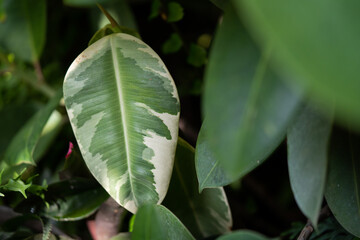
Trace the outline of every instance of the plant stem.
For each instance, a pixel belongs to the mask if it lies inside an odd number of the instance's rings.
[[[314,228],[309,219],[307,222],[307,223],[302,230],[297,240],[308,240],[313,232],[314,230]],[[327,205],[321,209],[319,217],[319,221],[321,221],[331,215],[328,205]]]
[[[115,29],[115,27],[119,28],[119,24],[116,21],[102,6],[103,5],[97,4],[98,7],[107,18],[111,24],[113,28],[114,27]]]

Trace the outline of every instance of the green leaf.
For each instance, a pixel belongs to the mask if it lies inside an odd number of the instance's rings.
[[[232,218],[226,195],[223,188],[219,188],[205,189],[200,195],[194,164],[194,148],[187,143],[183,139],[179,138],[176,153],[174,170],[168,192],[163,204],[179,218],[182,222],[196,238],[203,238],[224,233],[230,231],[232,224]]]
[[[48,186],[48,190],[45,194],[45,199],[51,203],[48,209],[46,207],[44,215],[49,218],[59,221],[74,221],[86,218],[96,211],[100,206],[109,196],[104,189],[95,182],[88,179],[75,178],[75,179],[68,180],[55,183]]]
[[[258,233],[252,231],[246,230],[239,230],[219,237],[217,240],[237,240],[241,239],[248,240],[266,240],[270,239]]]
[[[15,180],[11,179],[10,179],[7,184],[4,185],[0,187],[1,188],[5,190],[12,191],[16,191],[21,193],[24,197],[25,198],[27,198],[25,191],[27,189],[32,185],[30,184],[25,184],[22,180],[18,179]]]
[[[174,33],[170,36],[171,37],[167,39],[162,46],[162,51],[164,54],[168,54],[178,52],[181,48],[183,44],[181,39],[179,35],[180,34]]]
[[[190,46],[189,54],[187,60],[188,63],[196,67],[200,67],[206,63],[207,59],[207,53],[205,48],[196,44],[191,43]]]
[[[46,0],[38,0],[34,1],[30,0],[3,0],[3,4],[6,15],[5,20],[0,25],[0,45],[4,46],[4,48],[13,53],[20,59],[33,62],[39,60],[45,44],[46,26]]]
[[[53,111],[57,107],[62,95],[62,91],[58,91],[58,92],[48,103],[45,107],[37,112],[18,132],[13,138],[7,149],[5,153],[4,158],[1,164],[5,165],[4,179],[2,180],[5,181],[9,179],[13,173],[12,167],[19,168],[15,171],[19,174],[23,170],[25,165],[34,165],[36,164],[33,157],[36,146],[41,136],[41,134]]]
[[[223,21],[219,28],[215,37],[211,52],[211,57],[206,72],[204,99],[204,111],[208,126],[206,133],[210,146],[228,174],[229,179],[242,177],[256,167],[268,157],[281,142],[284,138],[288,126],[296,110],[300,100],[300,94],[282,81],[268,66],[268,60],[271,52],[268,48],[261,56],[254,43],[246,33],[231,5],[225,12]]]
[[[195,163],[197,176],[199,183],[199,191],[201,192],[203,189],[208,188],[219,187],[227,185],[234,181],[236,179],[230,179],[226,172],[220,163],[218,158],[216,158],[212,148],[209,146],[209,141],[206,137],[206,120],[205,120],[200,130],[197,141],[196,145],[195,154]]]
[[[120,26],[118,27],[114,27],[110,24],[107,24],[102,28],[97,31],[90,40],[88,44],[88,46],[92,45],[95,42],[99,40],[104,37],[114,33],[125,33],[131,35],[140,39],[140,36],[138,32],[129,28]]]
[[[331,117],[323,116],[319,108],[307,104],[302,110],[295,122],[290,128],[288,132],[288,164],[290,181],[296,202],[301,210],[311,221],[314,226],[316,226],[322,204],[326,178],[328,153],[328,146],[332,125]]]
[[[336,130],[331,136],[331,140],[329,156],[329,167],[325,193],[326,200],[333,214],[340,224],[348,231],[355,236],[360,237],[360,155],[360,136],[356,136],[340,130]]]
[[[147,45],[140,40],[130,35],[120,33],[106,36],[93,44],[77,57],[70,67],[66,75],[64,83],[64,95],[65,103],[72,127],[85,162],[93,175],[117,202],[128,210],[134,213],[139,206],[150,203],[160,203],[165,196],[170,180],[177,140],[179,115],[179,100],[175,84],[164,64],[155,52]]]
[[[297,1],[280,0],[270,1],[264,1],[258,0],[250,1],[236,0],[240,14],[245,17],[255,35],[259,37],[260,43],[265,46],[270,40],[274,45],[279,70],[287,73],[292,72],[295,80],[305,86],[313,97],[319,100],[324,104],[331,104],[335,99],[336,109],[340,117],[360,128],[360,109],[357,105],[360,101],[360,83],[359,79],[360,71],[359,65],[360,59],[360,50],[359,46],[360,32],[357,24],[360,20],[360,1],[356,0],[343,1],[329,0],[311,1],[313,0]]]
[[[121,233],[120,233],[117,235],[111,238],[110,240],[130,240],[131,238],[131,234],[128,232],[123,232]]]
[[[184,10],[182,6],[179,3],[175,2],[169,2],[167,6],[168,8],[167,7],[168,12],[167,17],[167,22],[175,22],[179,21],[183,18],[184,14]]]
[[[111,1],[113,0],[63,0],[63,3],[66,5],[76,7],[89,7],[93,6],[97,4],[103,4]]]
[[[151,11],[148,19],[150,20],[155,18],[159,16],[161,9],[161,7],[162,5],[160,0],[153,0],[152,3],[151,7]]]
[[[133,231],[131,237],[132,240],[155,240],[170,239],[193,240],[195,239],[180,221],[167,209],[163,206],[159,205],[146,205],[141,207],[136,215]]]

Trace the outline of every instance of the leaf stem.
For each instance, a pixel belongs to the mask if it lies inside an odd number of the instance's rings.
[[[307,223],[302,230],[297,240],[308,240],[313,232],[314,230],[314,228],[310,220],[308,220]],[[326,206],[321,209],[319,216],[319,221],[321,221],[330,216],[331,213],[329,208],[327,204]]]
[[[110,13],[103,8],[102,5],[98,4],[96,4],[103,14],[106,16],[110,23],[111,23],[112,27],[117,28],[119,28],[119,25],[116,21],[110,14]]]

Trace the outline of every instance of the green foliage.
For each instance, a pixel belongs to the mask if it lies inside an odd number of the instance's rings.
[[[146,205],[139,209],[137,213],[132,234],[131,239],[135,240],[176,239],[181,239],[186,240],[195,239],[180,221],[169,210],[162,206],[156,205]]]
[[[328,156],[327,152],[332,123],[331,117],[323,116],[319,113],[322,111],[311,106],[304,106],[296,121],[289,130],[288,135],[288,161],[290,180],[294,196],[301,210],[312,222],[316,226],[322,203],[326,178]]]
[[[360,239],[360,145],[359,76],[360,48],[357,43],[360,36],[358,26],[360,4],[354,0],[344,2],[332,0],[306,1],[213,0],[182,1],[70,0],[56,1],[0,0],[0,239],[250,239],[259,240],[282,233],[281,239],[296,239],[312,227],[299,222],[289,229],[289,225],[305,216],[316,230],[304,239]],[[246,227],[260,232],[241,230]],[[196,144],[195,148],[183,139]]]

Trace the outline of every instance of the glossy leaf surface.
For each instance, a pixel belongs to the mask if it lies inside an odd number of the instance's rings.
[[[16,57],[26,61],[37,61],[40,57],[45,44],[46,24],[46,0],[38,0],[34,1],[30,0],[4,0],[3,4],[6,15],[6,17],[3,22],[0,22],[0,45],[1,45],[10,52],[14,53]]]
[[[268,61],[271,53],[268,48],[261,56],[256,46],[246,33],[233,8],[229,7],[225,12],[223,21],[216,34],[210,55],[210,59],[206,73],[206,79],[204,99],[204,111],[208,126],[206,134],[215,155],[228,173],[231,179],[242,177],[264,161],[280,143],[284,138],[288,125],[294,114],[300,99],[299,94],[283,82],[269,67]]]
[[[360,127],[360,109],[357,105],[360,101],[360,83],[359,79],[360,71],[359,65],[360,61],[360,49],[358,45],[358,39],[360,39],[360,30],[355,23],[360,22],[360,2],[356,0],[345,1],[327,0],[314,1],[310,0],[301,1],[287,0],[264,1],[258,0],[250,1],[236,0],[242,16],[246,17],[247,22],[250,22],[251,27],[263,45],[270,41],[274,44],[277,59],[281,70],[288,72],[292,71],[297,81],[307,87],[310,93],[325,104],[331,103],[334,99],[340,117]]]
[[[159,205],[146,205],[141,207],[136,215],[133,231],[131,237],[132,240],[160,240],[164,239],[185,240],[193,240],[195,239],[191,234],[180,221],[180,220],[167,209],[163,206]]]
[[[323,116],[320,109],[307,105],[302,110],[295,122],[288,132],[288,164],[291,187],[296,201],[299,207],[302,211],[310,220],[316,226],[322,203],[325,185],[328,159],[328,146],[332,124],[331,117]]]
[[[130,35],[120,33],[106,36],[93,44],[77,57],[70,67],[66,75],[64,83],[64,95],[65,103],[72,127],[85,162],[94,176],[117,202],[131,212],[136,212],[138,206],[151,203],[160,203],[165,196],[171,176],[177,140],[179,113],[179,102],[176,87],[167,69],[156,53],[148,46],[140,40]]]
[[[242,240],[240,239],[247,240],[266,240],[270,239],[258,233],[252,231],[246,230],[239,230],[219,237],[217,240]]]
[[[208,237],[214,235],[222,234],[229,231],[232,226],[232,218],[228,202],[223,188],[216,188],[206,189],[200,194],[195,170],[194,153],[194,148],[182,139],[179,138],[176,154],[173,174],[167,195],[163,203],[170,211],[176,215],[195,237],[199,239]]]
[[[201,191],[205,188],[220,187],[230,184],[233,180],[228,177],[226,172],[222,166],[219,162],[218,158],[216,158],[212,148],[210,146],[207,138],[206,137],[206,120],[205,120],[200,130],[197,141],[196,145],[195,154],[195,163],[197,176],[199,184],[199,191]]]
[[[77,178],[78,179],[73,179],[59,182],[49,185],[46,194],[46,200],[50,201],[51,203],[49,208],[45,208],[45,216],[55,220],[62,221],[74,221],[82,219],[87,217],[96,211],[97,209],[109,196],[103,188],[95,182],[87,179],[83,179]],[[47,197],[48,196],[52,198],[57,198],[53,200]]]
[[[360,136],[352,135],[344,131],[335,130],[331,137],[331,140],[329,156],[329,169],[325,192],[326,200],[332,212],[339,223],[348,231],[355,236],[360,237],[360,155]]]

